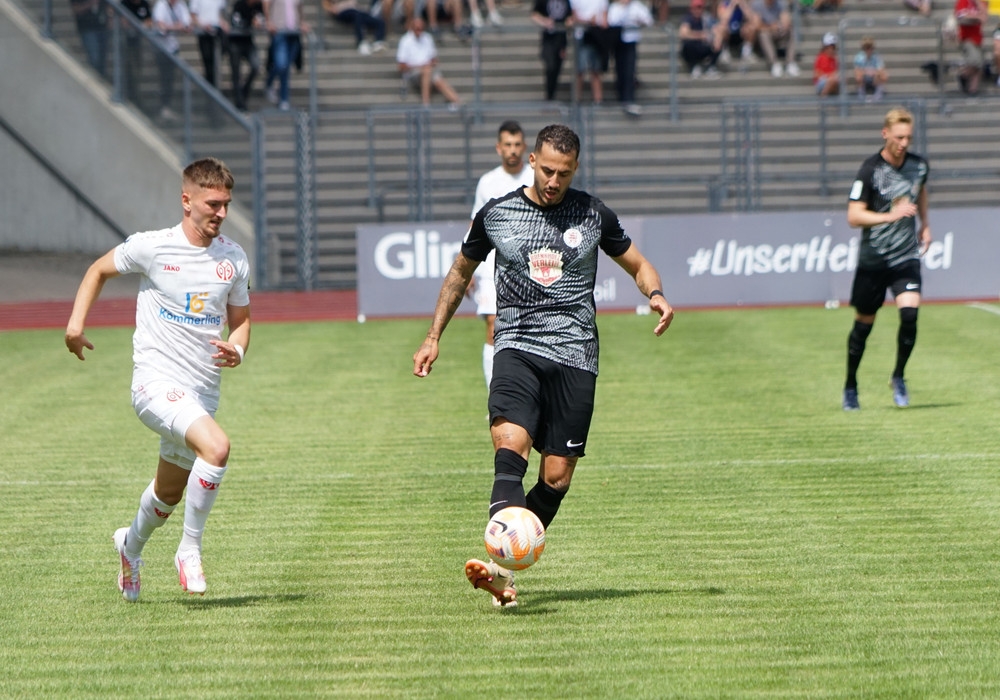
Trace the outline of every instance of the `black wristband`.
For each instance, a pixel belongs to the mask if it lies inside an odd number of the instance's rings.
[[[661,290],[657,289],[655,289],[650,292],[649,296],[650,300],[654,296],[658,295],[662,297],[664,296]]]

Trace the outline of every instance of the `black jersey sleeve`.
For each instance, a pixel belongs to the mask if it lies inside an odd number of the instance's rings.
[[[595,207],[601,218],[601,238],[599,244],[604,253],[613,258],[624,254],[633,243],[624,230],[617,215],[600,201],[595,201]]]
[[[463,240],[461,251],[467,258],[481,262],[485,261],[491,251],[494,247],[486,234],[484,222],[485,212],[490,208],[489,204],[480,209],[475,216],[468,232]]]

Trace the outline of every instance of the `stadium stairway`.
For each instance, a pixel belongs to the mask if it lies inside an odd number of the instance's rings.
[[[977,205],[982,187],[995,188],[1000,159],[980,146],[997,134],[996,88],[990,86],[979,99],[959,99],[956,85],[946,85],[947,105],[920,66],[937,58],[939,32],[933,22],[920,21],[897,0],[844,0],[842,12],[801,14],[800,77],[773,79],[761,58],[742,71],[736,59],[718,80],[695,80],[682,71],[677,76],[676,103],[671,103],[670,51],[678,45],[672,35],[685,7],[673,6],[668,30],[656,27],[644,30],[639,61],[641,120],[626,117],[617,107],[611,75],[605,81],[606,105],[595,109],[586,141],[581,181],[623,215],[705,212],[712,203],[725,212],[748,206],[763,210],[842,209],[848,186],[862,159],[879,148],[878,128],[886,106],[904,98],[926,100],[926,144],[935,176],[935,206]],[[354,232],[357,224],[408,220],[413,197],[407,155],[411,140],[403,120],[392,112],[419,104],[418,94],[402,91],[393,55],[402,28],[391,28],[388,52],[359,56],[351,32],[321,14],[317,2],[308,1],[304,11],[318,38],[315,50],[319,116],[316,161],[318,286],[347,287],[355,285]],[[467,220],[476,176],[497,164],[493,148],[496,125],[505,118],[519,118],[530,136],[545,123],[564,120],[571,93],[571,63],[564,65],[557,104],[543,103],[537,27],[530,22],[528,4],[509,3],[501,6],[506,22],[502,28],[485,27],[480,36],[481,111],[447,112],[436,94],[428,134],[433,147],[433,220]],[[878,104],[817,109],[811,85],[811,64],[824,33],[837,30],[845,19],[843,59],[849,65],[863,35],[873,34],[891,75],[888,101]],[[249,106],[266,116],[267,181],[268,227],[282,279],[295,276],[295,173],[290,164],[293,132],[257,89]],[[441,70],[468,104],[476,93],[471,45],[444,29],[439,40]],[[738,138],[740,103],[761,103],[744,124],[754,131],[758,146],[750,166]],[[66,3],[56,3],[56,33],[81,61],[83,55]],[[309,104],[309,82],[305,71],[293,74],[291,103],[300,110]],[[744,173],[750,167],[756,178],[750,192],[727,186],[725,177]],[[193,36],[182,37],[182,56],[198,71],[201,63]],[[155,67],[149,66],[143,99],[155,100]],[[241,158],[239,138],[232,144],[220,143],[224,158]],[[367,173],[370,158],[375,164],[376,196],[372,202]],[[950,5],[939,3],[933,18],[947,16]],[[229,86],[228,63],[223,61],[221,86]],[[38,15],[41,0],[21,0]],[[821,159],[826,164],[827,180],[816,177]],[[982,172],[981,180],[967,178],[970,167]],[[369,108],[385,111],[369,122]],[[957,49],[949,47],[946,63],[956,57]],[[828,138],[819,140],[820,120]],[[590,102],[586,88],[580,102]]]

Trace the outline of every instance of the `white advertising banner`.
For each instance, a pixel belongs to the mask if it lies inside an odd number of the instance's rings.
[[[860,231],[846,225],[846,203],[843,212],[724,214],[621,218],[624,228],[662,276],[664,293],[675,307],[731,307],[819,303],[848,300],[856,262]],[[460,246],[468,224],[464,221],[414,224],[365,225],[357,228],[358,313],[367,317],[430,316],[443,280]],[[925,300],[997,299],[1000,294],[1000,209],[933,209],[929,213],[933,242],[923,260]],[[599,310],[631,310],[646,302],[629,277],[615,263],[601,254],[594,297]],[[457,313],[474,314],[474,303],[466,299]]]

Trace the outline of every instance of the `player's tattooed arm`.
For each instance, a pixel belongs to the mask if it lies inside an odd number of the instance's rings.
[[[438,356],[438,342],[445,329],[464,298],[466,291],[479,262],[466,257],[460,251],[446,276],[440,291],[431,325],[423,342],[414,357],[414,375],[425,376],[430,372],[431,366]]]

